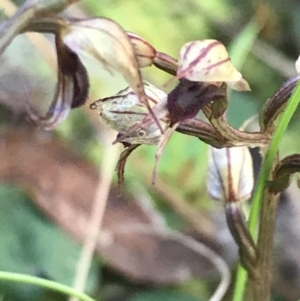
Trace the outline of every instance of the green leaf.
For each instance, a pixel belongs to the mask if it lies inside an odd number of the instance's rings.
[[[263,198],[264,189],[267,182],[270,176],[270,173],[281,142],[284,134],[291,119],[300,101],[300,83],[298,83],[291,97],[288,102],[284,111],[279,119],[276,130],[273,135],[260,170],[252,200],[252,205],[250,213],[249,222],[249,230],[255,241],[258,235],[257,230],[261,205]],[[247,274],[240,265],[238,268],[238,273],[235,286],[234,298],[232,299],[235,301],[239,301],[243,300],[243,295],[245,290],[247,278]]]

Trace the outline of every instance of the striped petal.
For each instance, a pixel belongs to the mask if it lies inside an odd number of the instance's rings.
[[[216,40],[202,40],[198,41],[193,41],[186,44],[181,48],[179,55],[179,67],[176,78],[185,78],[191,81],[208,82],[225,82],[234,89],[244,91],[249,89],[249,85],[243,78],[241,74],[232,64],[225,46],[220,42]]]
[[[225,202],[237,202],[247,200],[250,196],[253,189],[254,182],[252,160],[248,147],[236,147],[217,149],[209,146],[209,165],[207,181],[207,189],[208,193],[212,199],[219,200]]]
[[[134,46],[127,34],[120,25],[110,19],[104,18],[90,18],[92,19],[78,20],[73,20],[62,23],[61,34],[64,42],[74,53],[95,59],[98,62],[109,72],[112,73],[115,71],[121,74],[140,99],[146,106],[152,117],[160,128],[161,132],[163,132],[159,122],[156,117],[151,108],[144,90],[137,57],[134,48]]]

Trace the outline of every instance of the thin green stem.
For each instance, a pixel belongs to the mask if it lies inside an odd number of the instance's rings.
[[[278,123],[277,127],[271,140],[263,162],[258,178],[252,201],[252,204],[249,221],[249,230],[252,236],[255,241],[257,240],[257,228],[259,220],[262,199],[265,186],[269,178],[273,163],[276,157],[277,152],[284,133],[289,123],[291,118],[297,107],[300,101],[300,83],[298,83],[290,99],[287,104],[285,109]],[[247,274],[243,268],[239,265],[238,269],[233,301],[243,301],[243,297],[246,286],[247,278]]]
[[[4,281],[15,282],[21,283],[30,284],[46,288],[66,295],[73,296],[74,296],[83,301],[96,301],[87,295],[71,287],[52,281],[28,275],[9,272],[6,272],[0,271],[0,281]]]
[[[246,285],[247,279],[247,273],[245,269],[239,264],[236,276],[235,286],[234,291],[234,293],[232,301],[240,301],[244,300],[244,293]]]

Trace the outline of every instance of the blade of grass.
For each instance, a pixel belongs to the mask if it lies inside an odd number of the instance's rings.
[[[269,178],[273,163],[275,159],[278,149],[284,133],[300,101],[300,83],[298,83],[291,97],[286,106],[285,110],[279,120],[278,124],[271,141],[264,160],[262,164],[261,170],[258,177],[256,188],[254,192],[252,204],[249,221],[249,230],[251,234],[255,241],[257,240],[257,228],[259,220],[260,211],[263,194],[265,185]],[[246,283],[247,279],[247,275],[245,271],[239,265],[235,287],[233,301],[243,301],[243,297]]]
[[[251,49],[255,42],[257,38],[260,31],[260,28],[256,22],[252,21],[246,25],[246,26],[234,39],[232,43],[230,45],[228,50],[233,64],[236,68],[240,70],[244,64],[247,58],[247,57],[251,51]]]
[[[83,301],[96,301],[87,295],[71,287],[52,281],[36,277],[23,274],[14,273],[10,272],[6,272],[0,271],[0,281],[5,281],[21,283],[29,284],[38,286],[46,288],[50,290],[56,291],[66,295],[72,296],[76,296],[79,299]]]
[[[244,64],[250,52],[252,47],[256,40],[260,31],[260,28],[256,22],[252,21],[247,24],[247,25],[235,38],[233,42],[229,45],[229,53],[232,61],[235,67],[240,70]],[[247,273],[245,269],[240,265],[239,265],[236,276],[235,288],[233,300],[234,301],[242,300],[246,284],[247,278]],[[231,89],[229,92],[229,99],[230,97]]]
[[[247,273],[245,269],[239,264],[236,276],[234,291],[233,297],[232,301],[243,301],[244,299],[244,294],[246,287],[247,277]]]
[[[234,38],[230,44],[228,48],[231,60],[234,66],[240,71],[242,71],[245,63],[249,55],[254,44],[257,40],[261,27],[254,21],[250,21]],[[229,96],[230,104],[228,110],[226,114],[227,119],[231,125],[236,126],[240,126],[241,122],[250,116],[254,114],[255,110],[253,102],[247,101],[248,95],[235,92],[235,93],[229,88]],[[235,113],[240,110],[242,112],[239,116]]]

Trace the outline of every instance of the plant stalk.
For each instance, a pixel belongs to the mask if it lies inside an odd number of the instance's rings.
[[[269,189],[265,189],[264,198],[262,203],[261,212],[261,216],[259,230],[259,234],[258,238],[257,247],[259,251],[258,262],[257,260],[256,270],[259,276],[258,281],[254,280],[253,291],[253,300],[267,301],[271,300],[271,293],[272,271],[272,260],[273,256],[272,252],[273,248],[273,240],[276,223],[276,214],[278,206],[279,200],[279,193],[276,194],[269,191]]]
[[[272,137],[269,147],[267,151],[261,168],[252,200],[252,204],[249,221],[249,231],[256,242],[257,228],[261,212],[264,212],[261,219],[262,224],[260,230],[266,227],[272,227],[273,229],[269,230],[262,230],[269,234],[264,239],[261,233],[260,236],[260,240],[258,248],[258,252],[261,253],[258,266],[261,268],[265,263],[270,267],[268,273],[270,273],[271,264],[266,257],[271,255],[272,249],[273,232],[275,225],[275,216],[278,202],[275,198],[274,204],[271,204],[269,197],[264,204],[263,199],[266,187],[265,186],[270,177],[270,174],[272,170],[274,160],[276,159],[277,152],[284,133],[300,101],[300,84],[298,83],[290,99],[287,103],[284,111],[279,121],[276,129]],[[236,301],[243,301],[244,299],[243,295],[246,289],[247,276],[244,270],[239,266],[238,272],[233,300]],[[258,293],[259,288],[254,287],[264,285],[263,280],[258,280],[253,283],[253,288],[255,291],[255,295],[258,299],[253,300],[263,300]],[[267,279],[267,275],[265,275],[263,279]],[[270,213],[266,212],[270,209]],[[264,209],[261,208],[263,204]]]

